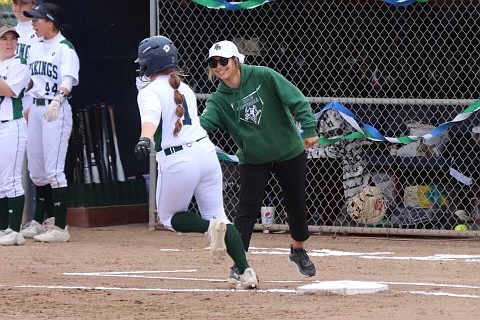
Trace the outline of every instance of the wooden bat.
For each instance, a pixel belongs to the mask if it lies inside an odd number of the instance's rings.
[[[125,181],[125,176],[122,163],[120,157],[116,132],[115,121],[114,119],[113,106],[109,105],[108,108],[110,117],[112,132],[113,139],[115,151],[115,163],[117,176],[117,180],[120,181]]]
[[[90,155],[90,166],[92,178],[93,183],[100,183],[100,177],[95,157],[95,153],[94,149],[93,140],[90,122],[87,108],[83,110],[84,118],[87,144],[87,148]]]
[[[113,163],[111,154],[112,152],[111,147],[110,130],[107,119],[108,116],[107,113],[106,103],[100,103],[101,118],[102,122],[103,150],[104,155],[103,155],[106,166],[108,178],[108,181],[116,181],[113,171]]]
[[[72,157],[74,162],[73,165],[73,182],[79,184],[83,183],[83,175],[82,177],[83,168],[80,138],[79,133],[78,118],[76,113],[76,116],[72,117],[73,123],[73,127],[71,135],[69,141],[69,146],[72,151]]]
[[[94,117],[94,121],[95,129],[94,127],[95,135],[94,145],[95,149],[95,154],[97,165],[100,175],[100,180],[103,184],[108,181],[108,176],[103,155],[102,131],[101,122],[101,111],[98,105],[94,104],[93,107]]]
[[[87,153],[86,136],[84,120],[84,114],[83,109],[77,113],[78,121],[78,131],[80,138],[81,151],[81,155],[79,158],[83,159],[82,160],[83,182],[86,184],[91,184],[92,182],[92,177],[89,163]]]

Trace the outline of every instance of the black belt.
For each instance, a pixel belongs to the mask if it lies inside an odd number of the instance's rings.
[[[168,156],[179,151],[183,150],[183,146],[173,146],[175,147],[170,147],[163,150],[166,156]],[[198,142],[203,139],[207,137],[205,136],[201,138],[200,138],[194,141],[197,142]],[[191,143],[187,143],[186,146],[191,146]]]
[[[34,104],[38,106],[46,106],[50,104],[52,100],[49,99],[45,99],[41,98],[43,99],[34,98],[33,101]]]
[[[177,146],[173,147],[167,148],[164,150],[165,155],[168,156],[176,152],[183,150],[183,146]]]
[[[1,120],[0,123],[5,123],[10,121],[12,120]]]

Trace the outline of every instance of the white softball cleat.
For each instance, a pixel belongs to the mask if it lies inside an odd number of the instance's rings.
[[[24,238],[32,238],[35,236],[44,232],[44,228],[43,228],[42,224],[41,224],[34,220],[32,220],[26,224],[24,228],[20,231]]]
[[[237,289],[254,289],[258,288],[258,282],[259,284],[258,278],[255,272],[252,268],[246,268],[243,274],[239,275],[239,282],[237,285]]]
[[[210,242],[210,250],[212,257],[213,263],[218,263],[222,262],[225,258],[226,254],[226,250],[225,237],[227,227],[225,221],[219,221],[214,218],[213,217],[210,221],[209,227],[207,232]]]
[[[4,246],[15,245],[22,245],[26,242],[22,234],[18,232],[16,232],[9,228],[1,232],[4,234],[0,237],[0,245]]]
[[[238,269],[235,264],[231,267],[230,273],[227,279],[227,283],[233,288],[236,288],[240,281],[240,278]]]
[[[11,230],[9,227],[8,229],[2,230],[0,230],[0,238],[9,233],[9,230]]]
[[[67,242],[70,240],[70,236],[67,225],[64,230],[56,226],[52,226],[54,227],[51,227],[45,232],[41,234],[37,235],[33,237],[34,241],[51,243],[52,242]]]
[[[47,231],[50,227],[54,226],[55,217],[47,218],[41,225],[38,221],[32,220],[26,224],[20,232],[21,232],[24,238],[32,238],[37,235],[41,234]]]
[[[49,228],[54,226],[55,224],[55,218],[53,217],[51,217],[47,219],[42,223],[43,231],[44,229],[43,233],[44,232],[48,231]]]

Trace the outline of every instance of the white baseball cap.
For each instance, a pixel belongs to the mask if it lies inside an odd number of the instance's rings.
[[[480,126],[477,126],[472,128],[472,132],[475,133],[480,134]]]
[[[238,58],[240,63],[244,63],[245,56],[239,53],[237,46],[236,46],[233,42],[229,41],[224,40],[226,41],[221,41],[216,43],[210,48],[209,53],[208,59],[214,56],[217,56],[227,58],[236,57]]]

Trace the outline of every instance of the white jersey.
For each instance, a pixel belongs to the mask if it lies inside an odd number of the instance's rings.
[[[53,38],[48,40],[42,39],[31,47],[27,61],[30,69],[31,78],[33,82],[33,87],[27,93],[35,98],[52,99],[58,91],[62,82],[63,77],[68,76],[73,77],[73,87],[79,84],[79,59],[72,44],[60,33]]]
[[[20,22],[20,20],[15,28],[17,32],[20,36],[18,40],[18,46],[17,44],[16,54],[23,58],[27,59],[29,54],[30,49],[32,45],[40,40],[36,35],[35,31],[33,30],[31,21]]]
[[[176,137],[173,134],[175,123],[178,118],[175,113],[177,105],[174,100],[174,90],[170,85],[168,81],[170,75],[160,75],[155,80],[139,91],[137,100],[140,111],[141,119],[142,124],[148,122],[158,125],[156,139],[161,132],[161,149],[178,146],[193,142],[208,135],[200,125],[197,107],[197,102],[196,97],[193,91],[189,86],[182,82],[178,89],[185,98],[184,106],[185,110],[182,120],[183,125],[181,130]],[[158,151],[158,146],[160,141],[155,141]]]
[[[177,136],[172,135],[178,118],[175,113],[177,106],[174,100],[174,90],[169,83],[169,75],[161,75],[139,91],[137,99],[142,123],[152,123],[158,126],[155,134],[156,150],[159,146],[166,151],[156,152],[157,169],[156,199],[158,219],[164,227],[174,230],[171,221],[173,216],[179,212],[188,210],[191,200],[195,196],[201,217],[209,221],[213,218],[226,223],[231,223],[226,216],[223,204],[223,189],[222,170],[215,151],[215,147],[208,137],[206,132],[200,125],[195,94],[189,86],[182,82],[178,89],[185,99],[183,106],[185,110],[184,115],[181,120],[183,125]]]
[[[25,87],[26,87],[30,79],[29,71],[25,61],[19,57],[13,57],[4,61],[0,61],[0,78],[6,82],[14,93],[14,97],[8,97],[0,96],[0,120],[11,120],[21,118],[23,117],[22,110],[22,99]]]

